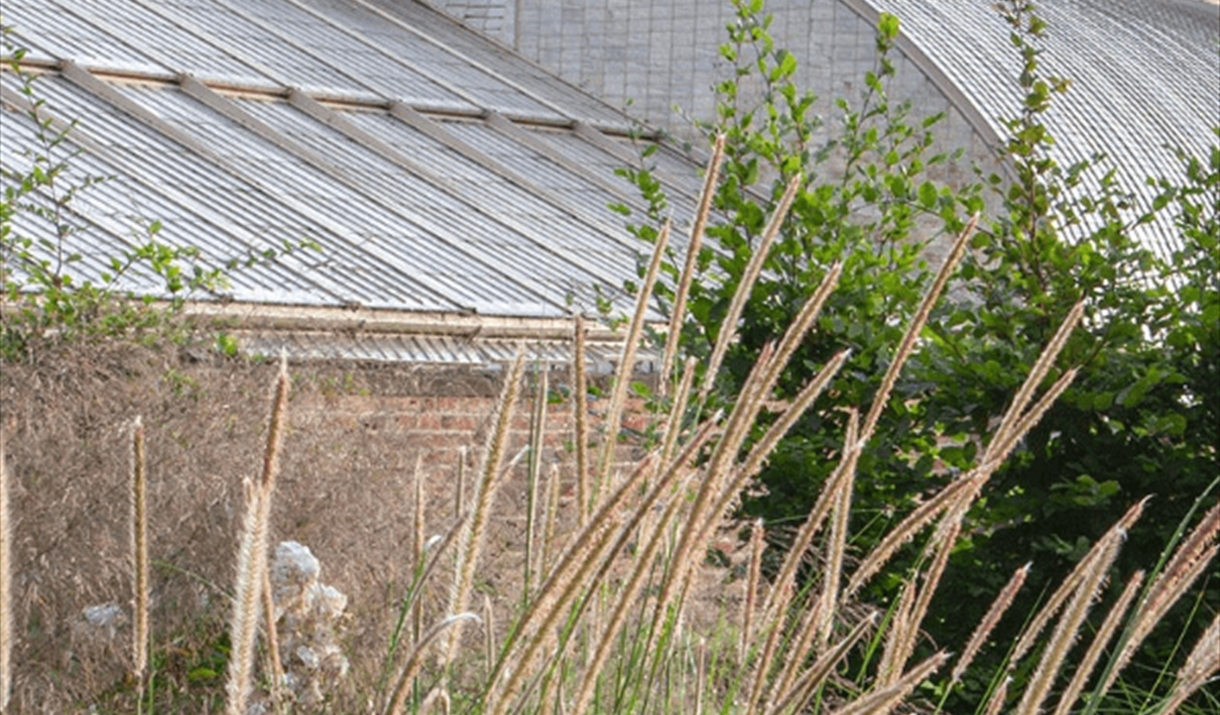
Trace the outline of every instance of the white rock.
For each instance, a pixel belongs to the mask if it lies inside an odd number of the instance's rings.
[[[85,620],[92,626],[99,628],[108,628],[112,630],[116,627],[123,614],[121,607],[117,603],[110,602],[103,604],[89,606],[83,609],[83,615]]]
[[[307,546],[294,541],[286,541],[279,544],[276,549],[272,567],[272,580],[277,586],[292,584],[303,586],[306,584],[316,582],[320,574],[320,563]]]

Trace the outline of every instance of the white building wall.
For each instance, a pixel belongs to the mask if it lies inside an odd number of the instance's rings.
[[[424,0],[429,4],[442,10],[471,27],[510,46],[514,43],[515,13],[517,4],[515,0]]]

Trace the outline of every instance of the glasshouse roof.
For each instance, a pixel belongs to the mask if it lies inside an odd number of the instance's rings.
[[[1183,165],[1176,152],[1206,158],[1217,139],[1213,130],[1220,122],[1220,7],[1195,0],[1048,0],[1037,3],[1036,14],[1046,21],[1049,29],[1033,43],[1041,51],[1039,71],[1046,77],[1059,76],[1070,80],[1069,92],[1055,99],[1043,120],[1056,141],[1052,156],[1065,167],[1103,155],[1100,174],[1113,168],[1120,189],[1135,194],[1137,207],[1149,208],[1159,190],[1145,182],[1147,178],[1181,179]],[[1002,118],[1020,116],[1020,58],[1010,45],[1011,29],[990,2],[964,2],[960,0],[844,0],[861,14],[875,18],[880,10],[899,16],[907,54],[918,62],[959,107],[967,108],[976,130],[995,145],[1006,134]],[[1136,229],[1137,235],[1164,258],[1169,258],[1179,243],[1171,220],[1167,217]],[[1096,191],[1096,182],[1085,182],[1085,190]]]
[[[21,65],[37,77],[31,87],[54,131],[77,121],[62,152],[84,150],[70,162],[69,184],[104,175],[70,204],[68,219],[88,228],[70,236],[67,250],[83,257],[71,270],[96,279],[107,267],[102,259],[131,249],[151,221],[161,221],[160,241],[198,247],[211,265],[309,240],[321,250],[298,250],[234,273],[223,297],[228,304],[536,319],[560,318],[607,297],[620,309],[630,305],[622,284],[636,275],[641,246],[607,204],[643,205],[614,169],[639,160],[630,118],[420,3],[369,0],[5,0],[3,14],[10,44],[27,50]],[[3,72],[3,165],[6,175],[27,171],[40,148],[20,75]],[[691,217],[699,185],[698,166],[664,148],[655,157],[677,217]],[[28,212],[17,215],[16,229],[36,238],[52,238],[50,225]],[[134,275],[132,288],[150,295],[160,290],[153,277]]]

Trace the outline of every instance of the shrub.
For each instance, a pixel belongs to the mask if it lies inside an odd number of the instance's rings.
[[[718,365],[712,347],[723,330],[738,330],[739,340],[726,350],[723,376],[709,404],[732,404],[768,342],[792,321],[807,287],[838,260],[843,266],[838,289],[780,381],[776,399],[788,399],[836,351],[851,348],[851,358],[831,386],[828,409],[800,420],[775,450],[740,514],[778,524],[801,519],[832,477],[852,406],[877,405],[882,373],[930,275],[922,259],[971,214],[996,207],[984,217],[946,299],[937,308],[877,425],[878,438],[861,453],[851,528],[853,544],[866,553],[903,517],[974,464],[988,444],[983,437],[1066,314],[1082,300],[1086,317],[1059,357],[1060,372],[1074,366],[1079,376],[991,482],[970,513],[927,627],[937,643],[963,641],[1014,569],[1034,557],[1028,583],[1014,606],[1029,613],[1045,590],[1080,562],[1090,543],[1143,494],[1156,494],[1123,551],[1116,573],[1127,574],[1159,555],[1202,495],[1214,494],[1217,469],[1218,340],[1217,233],[1219,145],[1207,158],[1183,156],[1185,184],[1158,178],[1162,193],[1153,206],[1139,208],[1107,172],[1105,157],[1063,168],[1051,157],[1052,138],[1041,120],[1056,95],[1068,91],[1069,81],[1040,73],[1038,39],[1047,29],[1027,1],[1000,4],[1021,62],[1022,113],[1009,121],[1001,158],[1012,169],[1013,179],[980,174],[976,184],[952,188],[927,179],[929,168],[949,160],[931,141],[936,116],[912,126],[907,109],[887,98],[898,19],[883,15],[878,31],[878,59],[858,103],[838,100],[839,124],[829,129],[810,112],[815,99],[796,87],[794,56],[773,44],[760,3],[740,1],[722,53],[736,71],[718,86],[719,116],[708,132],[725,137],[723,177],[711,201],[718,213],[689,291],[690,315],[679,320],[682,349]],[[1171,615],[1161,637],[1145,643],[1145,666],[1131,686],[1151,691],[1178,640],[1200,634],[1210,612],[1183,609]],[[1172,262],[1161,261],[1133,238],[1136,229],[1175,210],[1181,248]],[[793,177],[801,177],[789,217],[772,245],[762,242],[763,229]],[[664,201],[645,167],[625,171],[657,209]],[[877,599],[895,599],[903,581],[900,568],[872,586]],[[762,272],[739,313],[732,310],[733,297],[759,259]],[[966,681],[965,696],[977,703],[990,679]],[[1220,598],[1214,579],[1195,593],[1201,604]],[[636,234],[651,242],[657,229],[641,222]],[[1015,637],[1015,623],[996,632],[999,643]],[[991,649],[981,657],[996,668],[1004,653]],[[664,268],[675,281],[682,264],[672,258]],[[911,550],[902,563],[915,564],[920,552]]]

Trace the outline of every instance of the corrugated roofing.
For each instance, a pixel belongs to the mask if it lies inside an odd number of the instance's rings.
[[[1064,76],[1074,81],[1067,95],[1056,97],[1044,121],[1057,142],[1052,155],[1066,167],[1103,152],[1115,160],[1102,169],[1115,168],[1121,189],[1135,193],[1144,209],[1150,206],[1157,189],[1145,185],[1144,178],[1181,176],[1181,164],[1173,153],[1177,147],[1195,156],[1206,156],[1216,139],[1211,129],[1220,122],[1220,62],[1216,53],[1220,36],[1220,11],[1214,6],[1180,0],[1146,0],[1138,2],[1107,0],[1040,0],[1036,11],[1050,26],[1036,45],[1045,51],[1038,57],[1044,76]],[[990,3],[958,0],[851,0],[900,17],[903,34],[959,88],[963,100],[974,106],[996,136],[1003,136],[1002,119],[1020,114],[1020,59],[1009,43],[1010,29]],[[1177,239],[1169,219],[1134,229],[1162,258],[1171,256]]]
[[[1220,119],[1220,9],[1213,0],[1036,0],[1037,12],[1049,22],[1040,59],[1045,73],[1074,79],[1072,91],[1056,100],[1045,122],[1059,142],[1051,155],[1066,167],[1104,151],[1119,166],[1120,188],[1136,193],[1143,210],[1154,192],[1143,183],[1146,177],[1181,177],[1181,164],[1166,144],[1204,157],[1216,140],[1211,130]],[[810,108],[828,121],[816,140],[830,139],[840,116],[835,97],[857,98],[864,74],[876,64],[875,26],[879,11],[890,11],[902,20],[896,60],[899,74],[889,85],[892,99],[910,99],[918,117],[955,108],[935,130],[944,150],[966,149],[966,160],[933,172],[952,182],[970,178],[970,162],[992,166],[1004,119],[1019,115],[1019,58],[993,0],[766,0],[762,12],[771,16],[775,46],[792,49],[800,63],[797,84],[823,98]],[[431,0],[476,27],[492,33],[567,78],[619,102],[632,104],[639,115],[688,139],[701,139],[698,123],[717,123],[716,98],[709,88],[733,75],[733,64],[716,54],[727,24],[735,23],[735,10],[724,0]],[[1151,226],[1135,226],[1132,233],[1165,256],[1172,250],[1174,234],[1168,218]],[[741,89],[750,102],[759,100],[766,84],[753,77]],[[1096,192],[1098,182],[1086,180],[1087,191]],[[399,0],[374,0],[387,6]]]
[[[572,347],[569,341],[523,341],[506,339],[468,338],[442,336],[365,334],[339,335],[329,332],[280,331],[276,332],[239,332],[235,334],[246,351],[256,355],[274,356],[283,353],[293,360],[326,359],[357,360],[367,362],[424,362],[433,364],[479,366],[513,362],[518,352],[522,353],[530,364],[565,365],[572,361]],[[622,355],[617,345],[592,345],[587,348],[586,361],[591,373],[610,374]],[[637,357],[636,372],[650,372],[656,369],[657,358],[653,353],[645,352]]]
[[[42,118],[79,122],[60,151],[84,150],[71,164],[77,174],[112,178],[80,193],[70,213],[83,229],[72,238],[84,259],[68,268],[80,278],[99,279],[104,257],[129,250],[140,241],[140,221],[163,220],[162,241],[201,248],[200,264],[210,267],[307,239],[322,251],[299,250],[237,273],[221,297],[247,303],[560,318],[577,308],[592,309],[603,295],[624,311],[633,304],[621,286],[636,275],[641,247],[606,204],[634,200],[632,189],[612,174],[600,131],[628,133],[632,124],[621,114],[420,5],[384,7],[358,0],[5,0],[4,23],[15,28],[16,44],[31,46]],[[4,103],[0,159],[6,174],[28,168],[28,152],[39,151],[19,78],[7,69],[0,78]],[[539,125],[570,138],[569,153],[582,147],[604,156],[596,165],[574,162],[535,137]],[[50,227],[23,213],[15,226],[28,236],[53,238]],[[132,274],[125,285],[138,293],[159,295],[155,276]],[[685,164],[681,181],[670,181],[677,196],[697,182],[697,167]],[[423,355],[420,351],[386,349],[386,354]]]
[[[629,128],[631,122],[620,112],[600,100],[565,82],[556,81],[555,77],[526,60],[512,50],[470,30],[414,0],[355,0],[356,4],[373,9],[392,22],[407,26],[469,62],[494,72],[507,82],[556,107],[561,107],[567,116],[596,125],[618,128]],[[337,0],[302,0],[309,3],[332,2]]]

